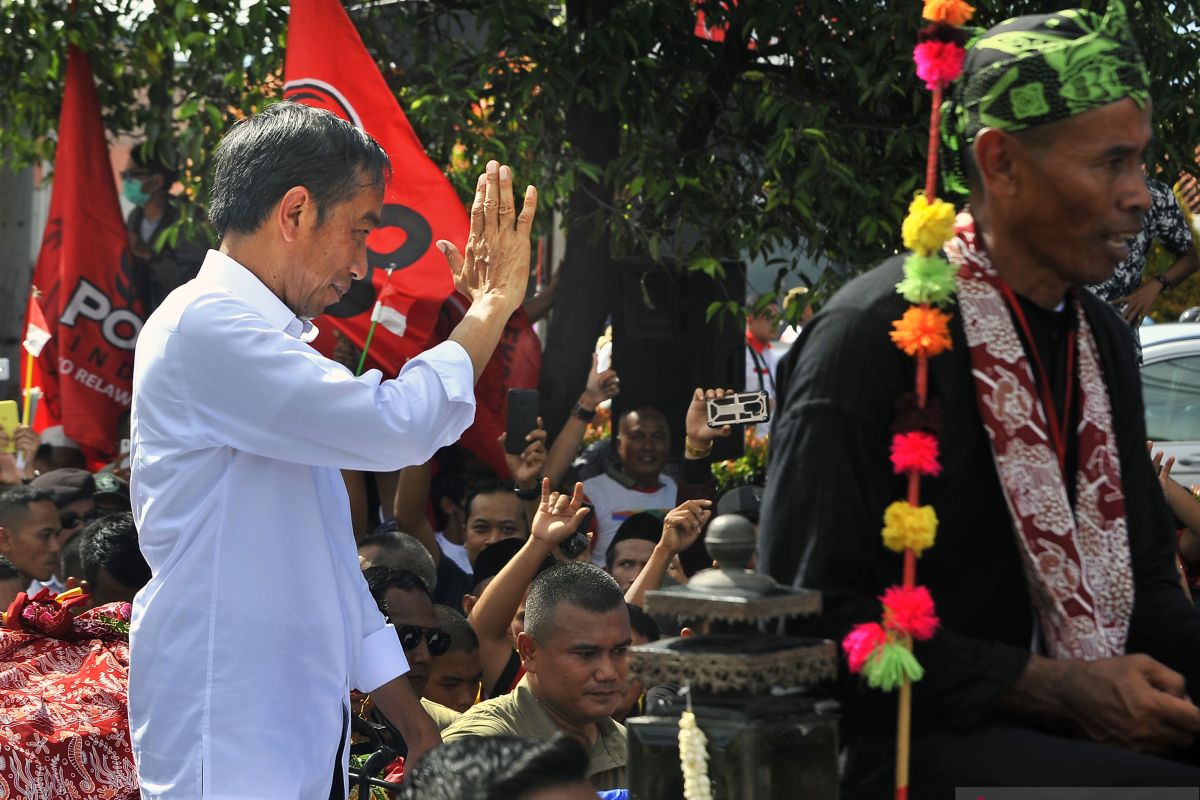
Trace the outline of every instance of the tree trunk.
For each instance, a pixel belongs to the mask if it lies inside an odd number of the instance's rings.
[[[608,217],[612,204],[612,188],[602,181],[595,181],[582,177],[568,201],[565,257],[553,304],[540,381],[540,403],[547,430],[555,434],[561,429],[574,403],[584,388],[594,346],[612,306],[615,288]],[[567,130],[572,147],[584,159],[604,169],[619,153],[619,117],[614,110],[598,110],[591,106],[579,104],[568,111]],[[599,24],[619,0],[568,0],[568,24],[586,27]]]

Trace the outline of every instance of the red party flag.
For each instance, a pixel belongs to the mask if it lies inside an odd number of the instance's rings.
[[[405,361],[428,347],[441,304],[453,290],[453,280],[444,257],[432,244],[442,238],[464,246],[469,230],[469,217],[452,185],[428,156],[340,2],[336,0],[295,0],[290,7],[284,98],[330,111],[372,135],[389,154],[395,175],[386,188],[381,226],[368,238],[368,276],[354,283],[349,293],[317,320],[317,326],[337,329],[357,347],[363,348],[377,299],[382,301],[385,323],[376,330],[368,357],[388,372],[396,373]],[[382,292],[389,266],[395,270],[386,294]]]
[[[58,129],[58,142],[49,215],[32,283],[43,291],[38,303],[31,303],[29,325],[45,331],[50,338],[42,342],[37,369],[45,397],[35,417],[35,429],[62,424],[68,437],[80,443],[92,456],[111,457],[118,419],[130,406],[135,341],[144,321],[143,301],[138,287],[111,168],[96,91],[87,56],[72,44],[68,50],[65,94]]]
[[[383,225],[368,240],[368,277],[353,284],[350,293],[317,320],[318,327],[335,327],[359,348],[364,346],[373,315],[378,321],[367,359],[394,375],[407,360],[447,336],[470,303],[455,291],[446,259],[432,244],[443,238],[464,249],[469,231],[469,217],[453,186],[428,156],[341,4],[335,0],[294,0],[290,9],[285,77],[285,98],[331,111],[371,134],[390,155],[395,176],[385,191]],[[510,319],[496,351],[476,386],[477,410],[475,422],[460,442],[500,475],[508,475],[503,451],[495,439],[504,431],[507,388],[537,386],[541,359],[540,342],[520,309]],[[332,338],[317,342],[332,348]],[[395,267],[389,281],[386,269]]]

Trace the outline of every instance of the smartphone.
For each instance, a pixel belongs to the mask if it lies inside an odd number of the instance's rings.
[[[528,445],[525,437],[537,428],[539,397],[538,390],[513,388],[508,390],[507,399],[506,453],[516,455],[521,454]]]
[[[717,428],[733,424],[757,424],[770,420],[770,411],[768,397],[765,391],[739,393],[707,400],[708,427]]]
[[[7,442],[4,448],[4,452],[14,453],[16,449],[15,433],[19,423],[18,406],[15,400],[0,401],[0,427],[7,435]]]
[[[575,532],[558,546],[565,559],[573,560],[581,554],[587,548],[589,541],[588,532],[593,529],[595,513],[594,508],[589,508],[588,515],[583,519]]]

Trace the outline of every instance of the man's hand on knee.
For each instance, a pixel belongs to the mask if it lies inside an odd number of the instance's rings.
[[[1158,752],[1182,749],[1191,745],[1200,730],[1200,710],[1187,695],[1184,677],[1146,655],[1136,654],[1092,661],[1047,659],[1035,656],[1018,682],[1005,698],[1004,704],[1008,710],[1043,721],[1065,723],[1085,738],[1144,752]]]

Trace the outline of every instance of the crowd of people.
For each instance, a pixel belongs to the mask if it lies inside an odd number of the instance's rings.
[[[880,595],[899,578],[903,560],[878,544],[883,513],[907,485],[888,463],[894,435],[918,430],[936,438],[940,451],[921,500],[935,509],[939,537],[918,568],[938,607],[941,631],[915,648],[926,675],[915,687],[912,794],[932,797],[959,785],[1200,785],[1200,711],[1190,697],[1200,679],[1200,617],[1190,591],[1200,585],[1200,503],[1145,442],[1135,329],[1154,300],[1197,270],[1196,247],[1173,195],[1142,170],[1152,122],[1145,73],[1118,5],[1104,17],[1080,11],[1021,18],[983,35],[968,55],[954,131],[971,200],[945,253],[960,270],[948,352],[929,366],[930,406],[912,401],[913,366],[888,338],[901,311],[902,256],[853,281],[802,327],[784,358],[775,356],[779,306],[751,300],[744,389],[768,393],[774,408],[767,484],[718,494],[712,470],[714,443],[742,431],[709,425],[706,404],[734,388],[697,387],[687,407],[661,409],[621,394],[617,368],[594,356],[583,391],[560,431],[535,427],[498,476],[456,443],[475,411],[473,389],[509,317],[525,299],[536,189],[517,208],[511,169],[491,161],[478,182],[468,243],[438,243],[470,308],[446,341],[408,363],[395,378],[363,377],[311,350],[312,320],[364,274],[366,234],[377,225],[389,159],[369,136],[325,112],[281,102],[235,125],[216,151],[210,217],[222,246],[183,268],[150,245],[171,217],[169,169],[138,160],[125,175],[135,253],[156,270],[154,312],[138,340],[132,409],[113,432],[115,461],[98,469],[60,429],[5,433],[0,462],[0,609],[24,593],[86,591],[86,607],[131,603],[129,725],[143,797],[259,796],[346,797],[359,717],[398,757],[390,772],[410,798],[586,798],[629,787],[626,721],[659,693],[628,674],[630,647],[688,633],[682,620],[645,613],[646,592],[687,581],[710,564],[703,533],[714,515],[741,514],[763,529],[752,568],[824,593],[825,613],[788,630],[839,640],[855,625],[880,616]],[[895,766],[895,702],[845,671],[832,691],[841,703],[846,796],[886,796]],[[1122,57],[1083,97],[1052,54],[1070,52],[1076,67],[1113,50]],[[1160,239],[1175,257],[1166,275],[1144,279],[1149,240]],[[611,440],[584,446],[589,423],[616,401]],[[683,418],[684,442],[671,442],[671,416]],[[1009,102],[1008,87],[1044,102]]]

